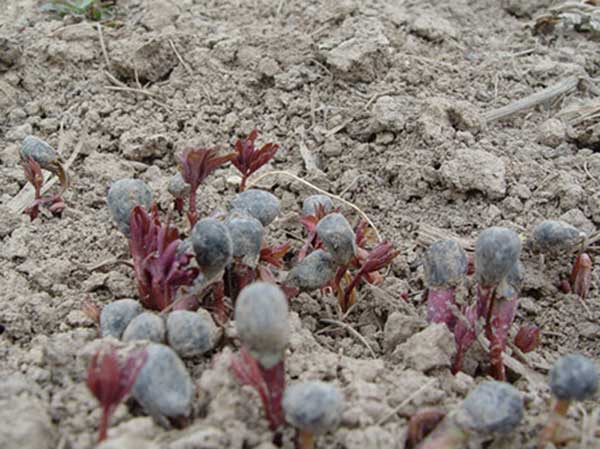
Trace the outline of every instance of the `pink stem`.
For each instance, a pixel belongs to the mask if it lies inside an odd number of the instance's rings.
[[[285,368],[283,360],[270,368],[265,368],[259,365],[260,370],[268,390],[268,396],[269,402],[268,407],[265,407],[271,430],[276,430],[284,421],[283,415],[282,402],[283,395],[285,388]]]
[[[428,288],[427,305],[427,318],[429,322],[446,324],[452,332],[456,323],[456,319],[450,306],[455,303],[455,288],[441,288],[443,289]]]
[[[98,442],[104,441],[107,437],[107,434],[110,416],[112,413],[111,406],[103,406],[102,409],[101,422],[100,422]]]

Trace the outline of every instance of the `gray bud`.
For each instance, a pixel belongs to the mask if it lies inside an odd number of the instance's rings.
[[[429,247],[424,256],[424,262],[425,278],[427,286],[431,288],[442,288],[453,287],[461,284],[466,277],[468,266],[468,260],[465,252],[459,244],[453,240],[438,240]]]
[[[309,215],[315,215],[317,211],[317,207],[320,205],[324,208],[325,212],[329,212],[334,209],[334,205],[332,201],[328,196],[324,195],[313,195],[304,199],[303,203],[302,212],[304,216]]]
[[[227,227],[219,221],[213,218],[204,218],[197,222],[192,231],[191,238],[196,259],[198,264],[206,278],[210,279],[223,270],[231,261],[233,253],[233,243]]]
[[[582,241],[584,233],[575,227],[565,222],[553,220],[545,220],[537,225],[532,232],[532,241],[533,247],[543,253],[552,254],[558,253],[570,250],[578,243]]]
[[[311,253],[295,266],[288,274],[285,284],[296,287],[303,291],[312,291],[322,286],[334,276],[335,272],[335,264],[331,256],[326,252],[322,250],[316,250]]]
[[[521,242],[516,232],[507,228],[499,227],[492,227],[486,229],[480,233],[476,243],[475,254],[475,261],[476,275],[479,282],[486,287],[496,286],[510,271],[517,262],[519,258],[521,250]]]
[[[132,391],[135,398],[142,406],[146,412],[161,424],[166,424],[166,418],[175,418],[188,417],[191,411],[194,389],[191,378],[182,361],[172,349],[165,345],[152,343],[147,346],[148,357],[137,378]]]
[[[141,340],[147,340],[156,343],[163,343],[165,339],[165,325],[163,319],[159,316],[150,312],[143,312],[135,317],[127,326],[123,334],[122,338],[125,342]]]
[[[175,198],[183,198],[189,195],[191,187],[188,183],[187,184],[180,173],[177,173],[170,178],[168,184],[167,189],[170,194]]]
[[[171,312],[167,319],[167,335],[168,343],[182,358],[197,356],[212,350],[215,344],[217,332],[216,327],[209,314],[205,313],[201,314],[196,312],[180,310]]]
[[[262,244],[264,229],[260,221],[248,215],[233,211],[229,216],[226,222],[227,228],[233,244],[233,256],[242,259],[243,263],[251,267],[255,267],[258,261]]]
[[[231,202],[233,210],[237,210],[253,217],[260,221],[263,226],[267,226],[274,221],[276,217],[280,214],[280,200],[272,194],[263,190],[253,189],[249,189],[236,195]]]
[[[29,135],[23,141],[20,150],[20,156],[22,161],[25,161],[29,158],[33,159],[39,164],[41,168],[52,172],[56,172],[56,164],[60,162],[60,158],[55,149],[51,147],[48,143],[36,137]]]
[[[599,380],[598,368],[592,360],[580,354],[569,354],[559,358],[553,367],[550,372],[550,387],[553,394],[560,400],[574,400],[581,401],[589,399],[595,394],[598,388]]]
[[[355,241],[355,235],[350,225],[344,216],[339,213],[333,213],[326,216],[319,221],[317,225],[317,233],[327,250],[332,256],[335,262],[339,265],[346,265],[355,255],[356,248]]]
[[[520,392],[508,383],[495,381],[487,381],[482,383],[469,393],[457,415],[457,421],[464,430],[481,434],[494,433],[508,433],[514,430],[521,422],[524,414],[524,407],[523,398]]]
[[[290,329],[288,319],[288,302],[283,292],[275,285],[264,282],[256,282],[242,289],[237,299],[235,309],[235,325],[242,343],[250,352],[255,359],[265,368],[270,368],[277,364],[283,357],[290,335]]]
[[[299,429],[314,434],[321,434],[334,429],[339,425],[344,405],[344,401],[342,396],[338,389],[334,386],[323,382],[315,381],[311,381],[290,386],[285,391],[282,403],[286,419],[290,424]]]
[[[152,201],[152,193],[149,187],[141,180],[137,179],[126,178],[114,182],[109,189],[107,201],[109,210],[120,231],[127,237],[129,237],[130,216],[131,212],[135,206],[141,206],[148,210],[150,209]]]
[[[103,307],[100,316],[100,332],[102,337],[111,336],[115,338],[120,339],[123,333],[132,320],[141,313],[143,312],[143,308],[138,301],[131,299],[122,299],[110,303]]]

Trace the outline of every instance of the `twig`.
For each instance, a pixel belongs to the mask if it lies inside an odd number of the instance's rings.
[[[418,396],[431,387],[438,379],[431,379],[411,394],[403,401],[388,414],[381,419],[376,423],[376,426],[380,426],[384,424],[387,420],[391,418]]]
[[[381,92],[373,95],[368,101],[363,109],[368,110],[372,103],[381,97],[389,95],[395,94],[398,92],[395,90],[391,90],[389,91]]]
[[[369,351],[375,360],[377,356],[369,344],[363,336],[350,325],[337,320],[329,319],[321,319],[320,321],[327,324],[336,325],[342,327],[347,330],[361,342]]]
[[[108,70],[110,70],[111,65],[106,46],[105,45],[104,39],[103,37],[102,26],[98,23],[96,26],[98,33],[101,48],[105,61]]]
[[[134,269],[134,266],[132,262],[128,260],[124,260],[119,258],[110,258],[88,267],[86,269],[91,272],[96,271],[100,269],[108,266],[117,265],[124,265]]]
[[[365,219],[374,231],[377,237],[378,241],[382,241],[382,238],[377,228],[370,218],[358,206],[336,195],[330,193],[299,177],[287,171],[282,171],[277,170],[273,171],[270,171],[258,177],[251,183],[247,187],[248,189],[256,186],[263,179],[272,176],[276,176],[280,175],[289,177],[307,186],[324,195],[326,195],[338,201],[355,210],[359,215]]]
[[[465,251],[473,252],[475,248],[474,242],[470,239],[459,237],[446,230],[429,225],[421,223],[417,231],[417,236],[416,240],[419,245],[427,247],[438,240],[447,239],[455,240]]]
[[[502,107],[489,111],[482,116],[485,122],[491,122],[503,119],[556,98],[561,95],[565,94],[577,88],[582,79],[577,76],[573,76],[563,80],[556,84],[548,87],[539,92],[533,94]]]
[[[348,125],[354,121],[354,119],[350,119],[345,122],[333,128],[326,133],[324,137],[326,138],[330,137],[334,135],[345,128]]]
[[[168,39],[168,41],[177,58],[190,77],[191,76],[193,75],[193,71],[191,69],[183,59],[182,57],[175,46],[175,45],[171,39]]]

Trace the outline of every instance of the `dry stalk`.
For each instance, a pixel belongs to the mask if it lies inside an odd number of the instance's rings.
[[[324,319],[319,320],[322,322],[327,324],[334,325],[341,327],[345,329],[360,341],[369,351],[372,357],[375,359],[378,357],[364,337],[350,325],[346,323],[337,320],[329,319]]]

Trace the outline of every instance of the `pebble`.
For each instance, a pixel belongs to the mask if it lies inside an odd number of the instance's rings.
[[[456,351],[456,346],[454,337],[445,324],[439,323],[435,323],[430,325],[422,331],[409,338],[405,343],[398,347],[404,354],[404,360],[409,367],[425,373],[436,368],[450,368],[452,356]]]
[[[124,331],[132,320],[144,310],[138,301],[131,299],[122,299],[110,303],[103,307],[100,316],[100,331],[102,337],[111,336],[115,338],[120,339]]]
[[[173,418],[188,417],[191,411],[194,394],[194,388],[191,377],[182,361],[172,349],[164,345],[152,343],[147,348],[148,358],[140,372],[132,390],[135,398],[142,406],[148,414],[154,418],[161,425],[168,425],[166,418]]]
[[[168,344],[183,358],[197,356],[205,353],[213,349],[216,339],[217,329],[209,313],[203,310],[198,312],[186,311],[182,310],[180,311],[174,311],[169,314],[166,323]]]
[[[463,193],[473,190],[477,190],[482,192],[489,197],[493,199],[499,199],[504,197],[506,193],[506,178],[504,162],[496,156],[483,150],[475,150],[459,149],[452,159],[444,163],[440,169],[440,173],[442,181],[447,187]]]

